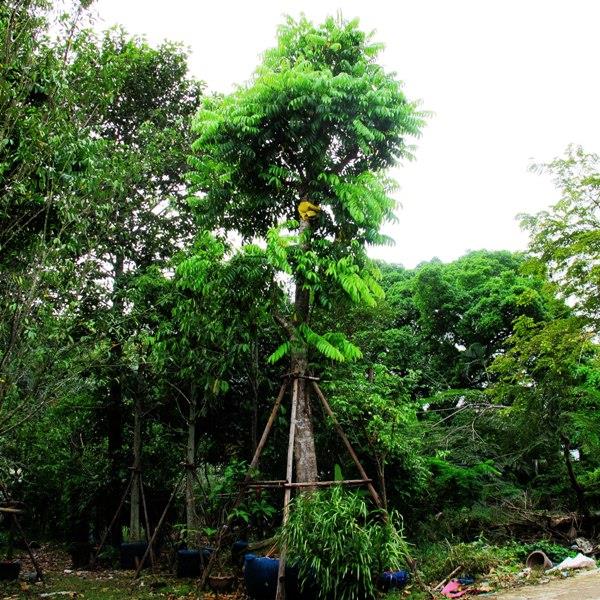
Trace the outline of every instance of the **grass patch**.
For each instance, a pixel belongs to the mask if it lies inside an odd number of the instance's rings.
[[[125,598],[133,598],[139,600],[144,600],[152,598],[176,598],[185,597],[195,591],[196,581],[180,580],[170,577],[146,576],[134,582],[130,572],[117,572],[108,574],[94,573],[90,572],[85,575],[65,574],[52,573],[45,576],[44,582],[37,584],[24,584],[20,582],[0,582],[0,597],[18,599],[36,597],[43,593],[62,592],[74,592],[73,597],[82,597],[88,600],[121,600]],[[57,596],[50,598],[69,598],[65,595]]]

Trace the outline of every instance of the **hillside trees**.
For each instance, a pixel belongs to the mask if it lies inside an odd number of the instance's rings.
[[[9,2],[0,8],[3,67],[0,77],[0,190],[0,280],[2,284],[0,339],[0,432],[10,432],[51,403],[67,397],[71,390],[87,389],[86,399],[97,398],[98,412],[85,413],[96,422],[84,432],[86,436],[107,436],[110,460],[108,494],[104,495],[109,513],[121,492],[124,462],[123,443],[124,403],[146,395],[143,372],[144,348],[139,343],[140,331],[149,329],[150,316],[135,308],[135,278],[148,269],[165,267],[167,260],[193,232],[182,179],[189,142],[189,120],[198,105],[202,84],[188,78],[186,53],[177,45],[166,43],[155,49],[117,29],[100,36],[80,27],[86,4],[61,17],[62,28],[55,25],[51,2]]]
[[[508,351],[493,362],[492,369],[500,378],[492,392],[508,407],[506,417],[511,426],[506,431],[502,442],[505,448],[519,449],[519,461],[542,461],[546,463],[542,473],[546,478],[545,487],[551,485],[560,486],[566,477],[575,497],[579,513],[586,516],[589,512],[584,487],[578,477],[598,468],[599,463],[595,456],[580,451],[592,432],[581,427],[587,414],[598,412],[599,400],[595,385],[598,355],[597,349],[591,342],[580,319],[572,317],[567,312],[562,318],[558,315],[550,321],[535,323],[529,317],[520,317],[515,324],[514,332],[507,342]],[[571,450],[577,450],[577,465]]]
[[[406,138],[419,135],[424,116],[403,94],[400,83],[375,62],[380,48],[352,22],[329,20],[317,27],[303,19],[297,22],[290,20],[279,30],[278,45],[267,52],[252,81],[229,96],[206,98],[193,126],[197,137],[193,147],[191,183],[200,194],[195,202],[196,212],[206,228],[236,232],[245,240],[260,238],[267,240],[266,254],[274,267],[292,277],[294,284],[293,311],[276,315],[288,338],[273,358],[290,353],[291,371],[300,376],[307,374],[310,346],[329,359],[342,360],[359,357],[359,352],[338,332],[315,332],[310,325],[310,314],[315,305],[331,306],[332,291],[341,287],[353,302],[372,304],[382,295],[373,267],[366,257],[364,246],[385,241],[379,231],[382,224],[393,218],[394,201],[389,194],[393,188],[384,171],[412,152]],[[318,478],[310,405],[305,379],[298,379],[298,416],[296,438],[296,476],[299,481],[312,481]]]
[[[504,419],[504,409],[511,403],[491,393],[500,375],[491,369],[495,359],[504,355],[516,320],[526,318],[536,325],[565,315],[566,306],[556,298],[544,274],[523,272],[528,260],[521,253],[475,251],[447,264],[434,260],[411,270],[391,265],[380,265],[385,298],[374,307],[357,306],[341,314],[317,310],[314,318],[321,322],[320,327],[340,330],[363,350],[363,356],[350,370],[344,365],[328,368],[328,390],[332,403],[357,447],[373,461],[373,472],[379,474],[381,493],[394,503],[403,502],[406,517],[412,510],[419,512],[420,494],[436,496],[427,499],[437,513],[447,503],[458,503],[481,494],[494,483],[500,484],[499,469],[506,469],[507,480],[520,471],[523,463],[506,456],[503,441],[515,419]],[[514,431],[513,447],[525,448],[525,440]]]
[[[79,291],[85,284],[75,263],[78,241],[86,237],[85,228],[94,211],[93,194],[99,183],[101,169],[97,158],[102,152],[103,142],[90,136],[87,120],[94,106],[81,104],[74,84],[93,67],[89,62],[74,66],[72,51],[77,39],[87,38],[88,34],[78,30],[78,22],[85,11],[83,7],[64,18],[62,27],[55,27],[51,36],[51,3],[37,0],[30,2],[6,2],[0,9],[0,219],[0,433],[9,431],[35,414],[56,396],[77,383],[77,368],[71,368],[65,377],[64,365],[74,357],[75,347],[72,331],[78,320]],[[95,95],[95,103],[105,102],[103,95]]]

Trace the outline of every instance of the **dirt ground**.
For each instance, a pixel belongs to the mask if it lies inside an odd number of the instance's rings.
[[[514,590],[497,594],[486,596],[486,598],[490,598],[502,600],[600,600],[600,568],[595,570],[583,572],[574,576],[559,580],[555,580],[534,586],[528,586]]]
[[[65,551],[54,548],[43,548],[35,553],[45,574],[44,581],[39,583],[13,582],[0,582],[0,600],[28,600],[44,597],[54,600],[65,598],[81,598],[85,600],[120,600],[128,598],[139,600],[154,600],[160,598],[167,600],[195,600],[199,598],[196,580],[177,579],[166,572],[155,574],[145,571],[139,580],[134,580],[130,571],[100,569],[96,571],[75,571],[70,568],[70,560]],[[552,579],[544,583],[532,584],[506,591],[466,597],[496,600],[600,600],[600,569],[575,574],[566,578]],[[239,588],[228,594],[203,593],[202,600],[242,600],[245,596],[241,582]],[[23,562],[23,571],[25,575],[32,570],[27,557],[23,555],[19,557]],[[407,588],[400,597],[425,597],[421,591],[412,596]]]

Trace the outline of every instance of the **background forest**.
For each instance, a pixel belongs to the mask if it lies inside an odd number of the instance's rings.
[[[385,242],[380,226],[394,216],[393,185],[382,174],[398,160],[412,158],[411,138],[417,138],[428,117],[375,62],[378,49],[354,22],[289,22],[281,29],[278,46],[266,54],[253,83],[228,96],[204,95],[202,82],[188,77],[186,50],[172,42],[153,47],[119,29],[94,34],[84,3],[61,15],[48,2],[7,0],[0,7],[0,474],[8,493],[28,507],[23,522],[32,537],[66,543],[97,543],[109,524],[134,469],[143,472],[146,508],[135,489],[111,535],[112,544],[146,536],[142,507],[154,525],[187,463],[200,475],[175,498],[165,531],[179,539],[211,541],[226,516],[227,502],[243,478],[281,384],[281,375],[291,370],[321,377],[321,386],[387,509],[401,514],[405,538],[419,549],[442,542],[530,540],[539,535],[565,541],[593,530],[600,503],[600,369],[597,339],[599,314],[600,158],[577,147],[537,171],[554,178],[562,199],[546,212],[519,217],[531,236],[528,253],[476,250],[447,265],[434,259],[413,269],[368,260],[365,247]],[[312,455],[295,458],[298,480],[354,478],[356,470],[329,421],[305,390],[298,436],[313,443]],[[282,521],[280,490],[251,493],[233,515],[237,532],[257,538],[270,537]],[[263,480],[283,478],[290,414],[284,402],[258,467]],[[360,103],[370,85],[378,92]]]

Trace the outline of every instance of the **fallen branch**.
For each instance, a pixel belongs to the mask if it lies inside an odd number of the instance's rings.
[[[432,589],[435,591],[442,589],[445,584],[456,574],[462,569],[462,565],[460,565],[457,567],[439,583]]]

